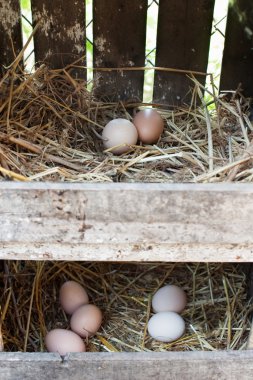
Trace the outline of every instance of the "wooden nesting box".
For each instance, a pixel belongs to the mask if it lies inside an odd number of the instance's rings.
[[[109,261],[252,262],[253,244],[253,188],[251,184],[127,184],[123,183],[105,184],[23,183],[5,181],[0,183],[0,258],[24,260],[72,260]],[[253,351],[235,352],[116,353],[98,353],[72,354],[63,360],[57,354],[41,353],[0,353],[0,379],[64,378],[81,379],[144,379],[234,379],[251,377],[253,368]],[[159,11],[156,66],[200,72],[206,72],[214,4],[214,0],[160,0]],[[146,19],[148,2],[144,0],[93,0],[94,67],[143,67],[145,62],[145,41]],[[34,37],[35,55],[36,62],[45,61],[55,68],[62,67],[85,54],[85,2],[77,0],[73,2],[65,0],[44,1],[32,0],[32,11],[34,23],[41,23]],[[251,0],[234,0],[229,7],[221,81],[221,89],[235,89],[240,82],[247,96],[253,96],[253,44],[252,39],[253,17]],[[17,52],[22,48],[20,7],[18,0],[0,0],[0,65],[8,66],[15,57],[13,51]],[[118,71],[105,72],[99,88],[100,93],[113,99],[142,99],[143,70]],[[189,85],[188,78],[177,73],[155,70],[154,102],[168,104],[180,104],[185,98]]]

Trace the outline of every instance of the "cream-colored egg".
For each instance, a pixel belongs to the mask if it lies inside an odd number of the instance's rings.
[[[185,328],[185,322],[181,316],[174,312],[161,312],[156,314],[151,317],[148,323],[148,331],[151,337],[159,341],[164,342],[172,342],[180,338],[184,334]]]
[[[66,281],[61,287],[59,297],[61,305],[65,312],[70,315],[82,305],[88,303],[89,301],[88,295],[85,289],[78,283],[74,281]]]
[[[104,127],[102,134],[103,141],[105,149],[114,148],[109,151],[115,154],[121,154],[129,151],[131,145],[136,145],[138,138],[138,134],[136,129],[134,125],[129,120],[121,118],[116,119],[112,120]]]
[[[77,309],[72,316],[70,322],[71,329],[75,332],[82,337],[89,337],[93,335],[97,332],[101,325],[102,321],[102,313],[98,307],[94,305],[90,304],[86,305],[84,305]]]
[[[166,285],[158,290],[154,295],[152,299],[152,307],[154,312],[156,313],[164,311],[173,311],[179,313],[181,313],[184,309],[186,305],[187,300],[186,299],[186,295],[183,289],[175,285]]]
[[[45,338],[45,343],[46,347],[49,352],[56,352],[63,356],[70,352],[82,352],[86,351],[86,348],[84,343],[80,336],[75,333],[72,331],[67,330],[63,329],[54,329],[47,333],[46,337]]]
[[[160,137],[164,129],[164,122],[162,118],[158,112],[156,110],[152,109],[146,109],[137,113],[133,119],[133,123],[135,126],[138,132],[139,140],[145,144],[149,144],[156,143]]]

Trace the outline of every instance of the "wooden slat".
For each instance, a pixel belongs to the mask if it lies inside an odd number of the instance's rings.
[[[35,35],[34,39],[35,53],[35,58],[36,62],[41,61],[45,61],[53,68],[60,68],[72,63],[77,59],[85,55],[85,37],[86,33],[85,24],[85,0],[79,0],[72,1],[64,0],[43,0],[32,0],[31,3],[34,23],[41,22],[41,26]],[[84,60],[79,64],[85,64]]]
[[[21,16],[20,9],[19,0],[0,0],[0,63],[0,70],[2,65],[7,66],[11,64],[15,57],[19,52],[22,48]]]
[[[30,183],[0,182],[0,218],[1,222],[0,235],[1,246],[0,258],[17,259],[48,260],[129,261],[175,261],[184,262],[188,261],[217,262],[253,262],[253,236],[252,232],[253,220],[253,187],[249,184],[131,184],[124,183],[104,184]]]
[[[194,352],[132,353],[95,353],[71,354],[62,361],[59,355],[55,354],[41,353],[0,353],[1,379],[8,380],[14,380],[21,379],[32,380],[36,379],[45,380],[53,379],[56,380],[79,380],[85,378],[85,380],[102,380],[106,379],[115,380],[169,380],[173,379],[188,380],[217,380],[247,380],[252,378],[253,364],[253,351],[237,351],[221,352]]]
[[[209,46],[214,4],[214,0],[199,0],[193,4],[192,0],[160,0],[159,5],[157,47],[156,66],[205,72],[207,67]],[[155,74],[154,101],[158,103],[166,103],[172,105],[190,101],[191,95],[186,96],[192,83],[188,80],[184,74],[178,74],[162,72],[157,71]],[[204,83],[205,77],[198,76],[197,79]]]
[[[229,9],[228,13],[225,43],[222,70],[220,90],[236,90],[240,82],[246,96],[253,96],[253,37],[252,39],[253,31],[253,15],[252,0],[235,0],[229,2]]]
[[[94,48],[94,67],[105,67],[144,66],[145,60],[145,42],[146,28],[147,0],[132,1],[118,0],[103,1],[99,0],[94,0],[93,16]],[[101,78],[99,82],[100,88],[97,92],[100,97],[110,100],[124,100],[133,99],[142,100],[144,74],[141,70],[137,72],[117,72],[101,73]]]

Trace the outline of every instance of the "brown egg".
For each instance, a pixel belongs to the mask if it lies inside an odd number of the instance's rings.
[[[159,113],[155,110],[151,109],[146,109],[141,111],[136,114],[133,120],[133,124],[134,124],[138,132],[139,138],[140,141],[146,144],[150,144],[155,143],[157,142],[164,129],[164,122],[162,118]]]
[[[83,304],[87,304],[89,302],[88,295],[86,291],[81,285],[74,281],[67,281],[61,286],[60,290],[60,294],[59,296],[61,305],[65,312],[70,315]]]
[[[86,305],[84,305],[77,309],[72,316],[70,322],[71,329],[75,332],[82,337],[89,337],[93,335],[97,332],[101,325],[102,321],[102,313],[99,308],[94,305],[90,304]]]
[[[62,356],[66,355],[68,352],[85,352],[86,348],[84,343],[82,339],[77,334],[72,331],[67,330],[63,329],[54,329],[47,333],[46,337],[45,338],[45,343],[46,347],[49,352],[56,352],[60,354]]]
[[[105,149],[114,148],[110,150],[113,153],[118,155],[129,151],[130,146],[136,144],[138,139],[138,134],[136,129],[133,123],[126,119],[120,118],[112,120],[104,127],[102,134],[103,141]]]

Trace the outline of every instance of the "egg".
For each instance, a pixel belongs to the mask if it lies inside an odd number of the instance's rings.
[[[85,289],[78,283],[74,281],[67,281],[61,286],[60,291],[59,297],[61,305],[63,309],[66,313],[71,315],[77,309],[82,305],[88,303],[89,301],[88,295]]]
[[[147,326],[150,336],[159,341],[164,342],[172,342],[180,338],[184,334],[185,328],[185,323],[182,317],[178,314],[174,312],[161,312],[152,316],[149,321]]]
[[[156,143],[160,137],[164,129],[164,122],[162,118],[159,113],[155,110],[151,109],[146,109],[137,113],[133,119],[133,123],[135,126],[138,132],[139,140],[145,144],[149,144]]]
[[[137,143],[138,138],[138,134],[136,129],[133,123],[126,119],[120,118],[112,120],[104,127],[102,134],[102,138],[104,139],[104,146],[106,149],[111,148],[111,152],[118,155],[129,151],[129,146]]]
[[[49,352],[56,352],[60,354],[62,356],[66,355],[68,352],[85,352],[86,348],[84,343],[80,336],[75,333],[72,331],[67,330],[63,329],[54,329],[47,333],[46,337],[45,338],[45,343],[46,347]]]
[[[89,337],[93,335],[97,332],[101,325],[102,321],[102,313],[98,307],[94,305],[90,304],[86,305],[84,305],[78,308],[71,317],[70,324],[72,330],[82,337]]]
[[[154,312],[156,313],[166,311],[171,311],[179,313],[183,311],[186,305],[187,300],[186,299],[186,295],[183,289],[175,285],[166,285],[158,290],[154,295],[152,299],[152,307]]]

